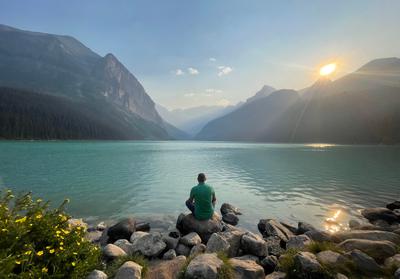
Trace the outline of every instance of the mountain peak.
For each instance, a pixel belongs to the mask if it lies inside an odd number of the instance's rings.
[[[357,72],[400,72],[400,58],[394,57],[387,57],[389,58],[385,58],[375,59],[367,63],[357,70]]]
[[[274,87],[268,85],[264,85],[260,90],[256,92],[256,94],[246,100],[246,103],[249,103],[259,99],[265,97],[269,95],[276,90]]]

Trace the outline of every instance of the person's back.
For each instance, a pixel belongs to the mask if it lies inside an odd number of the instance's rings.
[[[214,206],[216,201],[214,189],[209,185],[205,183],[206,178],[204,174],[199,174],[198,178],[199,184],[193,187],[190,193],[190,197],[186,203],[187,207],[191,210],[197,220],[204,220],[211,219],[213,215],[214,211]]]

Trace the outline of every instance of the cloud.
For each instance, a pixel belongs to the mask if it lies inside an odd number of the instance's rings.
[[[196,69],[191,67],[188,68],[188,73],[191,75],[198,75],[199,73],[200,72]]]
[[[184,97],[193,97],[197,94],[193,93],[188,93],[184,94]]]
[[[180,69],[175,70],[174,72],[176,76],[180,76],[186,74]]]
[[[227,106],[231,104],[231,102],[229,100],[225,99],[220,99],[217,103],[217,105],[226,107]]]
[[[216,62],[216,58],[212,57],[211,58],[210,56],[209,61],[214,62]]]
[[[218,74],[219,77],[230,74],[233,70],[231,67],[227,66],[218,66],[219,71]]]
[[[218,94],[222,93],[223,91],[219,89],[211,88],[209,88],[205,90],[207,93]]]

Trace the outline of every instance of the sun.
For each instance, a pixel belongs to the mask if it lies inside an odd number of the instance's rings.
[[[336,69],[336,65],[337,67],[336,63],[329,63],[331,64],[324,65],[324,66],[320,68],[319,74],[322,76],[326,76],[332,74]]]

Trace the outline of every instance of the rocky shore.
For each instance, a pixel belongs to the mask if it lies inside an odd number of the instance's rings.
[[[396,201],[383,208],[367,208],[360,211],[366,222],[350,220],[349,229],[332,233],[320,230],[305,222],[300,222],[295,226],[273,219],[261,219],[258,224],[259,235],[235,226],[239,223],[240,210],[229,204],[223,204],[220,209],[222,217],[216,213],[210,221],[198,221],[190,214],[182,214],[178,216],[175,229],[162,232],[152,232],[149,223],[139,223],[133,218],[127,218],[109,227],[102,223],[90,228],[80,219],[71,219],[69,223],[87,226],[87,238],[101,246],[104,266],[114,264],[120,259],[124,259],[138,254],[147,259],[148,266],[144,267],[132,260],[127,260],[117,267],[114,278],[121,279],[135,278],[166,279],[172,278],[193,279],[241,278],[258,279],[302,278],[400,278],[400,201]],[[94,279],[107,278],[106,274],[99,270],[94,270],[87,278]]]

